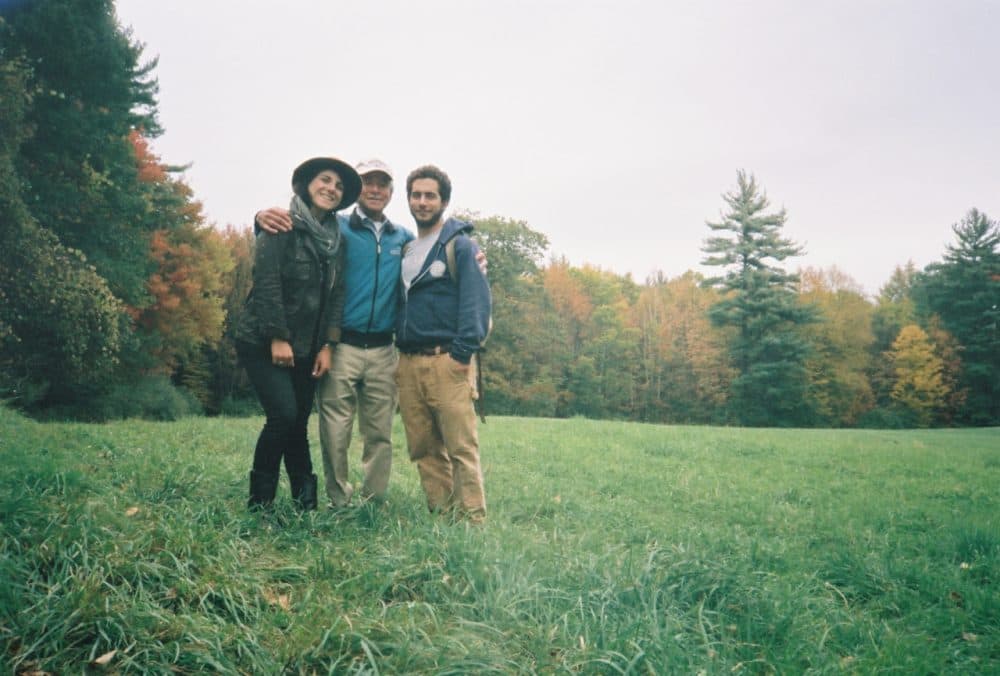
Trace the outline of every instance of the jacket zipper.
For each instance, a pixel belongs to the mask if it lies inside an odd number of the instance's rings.
[[[380,239],[376,237],[375,275],[369,319],[367,325],[367,332],[370,334],[374,317],[374,313],[378,292],[380,265],[380,257],[382,248]]]
[[[320,349],[319,337],[321,326],[324,322],[326,312],[329,299],[329,290],[332,289],[332,283],[333,269],[329,260],[325,266],[320,260],[318,255],[313,251],[311,251],[317,263],[320,270],[320,280],[319,282],[321,302],[319,311],[314,328],[312,344],[312,352],[316,352]]]

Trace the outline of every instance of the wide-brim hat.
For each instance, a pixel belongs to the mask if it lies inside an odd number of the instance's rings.
[[[354,204],[360,195],[362,184],[360,176],[351,165],[339,159],[332,157],[314,157],[303,162],[294,170],[291,181],[294,190],[298,184],[303,191],[318,173],[328,169],[335,171],[342,181],[344,188],[342,199],[334,210],[339,210],[347,208]]]

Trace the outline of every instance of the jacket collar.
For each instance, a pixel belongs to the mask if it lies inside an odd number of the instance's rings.
[[[458,234],[463,233],[467,235],[473,231],[473,225],[452,217],[448,217],[442,227],[440,232],[439,241],[444,245]]]
[[[363,220],[366,218],[361,215],[359,208],[355,207],[352,212],[349,219],[349,226],[353,229],[359,229],[363,228]],[[387,232],[391,233],[395,231],[397,226],[394,224],[386,217],[382,228]]]

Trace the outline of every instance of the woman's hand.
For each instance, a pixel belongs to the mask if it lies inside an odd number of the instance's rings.
[[[272,364],[281,367],[294,367],[294,356],[292,348],[289,342],[284,340],[275,338],[271,342],[271,348]]]
[[[313,378],[320,378],[329,371],[332,359],[332,348],[328,343],[320,349],[315,358],[312,374]]]

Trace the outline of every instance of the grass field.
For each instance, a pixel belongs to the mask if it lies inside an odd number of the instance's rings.
[[[769,430],[660,426],[578,420],[493,418],[481,428],[489,517],[482,529],[428,515],[397,424],[396,461],[389,504],[299,515],[291,509],[284,479],[275,517],[262,519],[246,513],[247,470],[260,419],[192,419],[174,423],[38,424],[0,407],[0,649],[11,673],[149,672],[459,674],[506,673],[694,674],[797,673],[1000,673],[1000,430],[861,431]],[[313,463],[321,467],[314,433]]]

